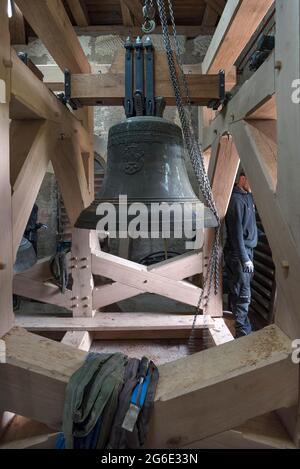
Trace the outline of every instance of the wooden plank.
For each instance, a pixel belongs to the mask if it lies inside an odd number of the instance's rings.
[[[75,32],[80,36],[90,36],[113,35],[117,35],[126,38],[129,36],[132,37],[136,37],[141,35],[141,26],[126,26],[118,24],[119,25],[100,25],[84,27],[75,27]],[[177,25],[176,29],[178,35],[182,35],[187,37],[192,38],[196,37],[200,35],[208,35],[212,36],[216,29],[214,26],[198,25]],[[158,25],[155,30],[155,34],[162,34],[162,28]],[[169,31],[172,35],[172,28],[173,27],[169,26]]]
[[[75,21],[78,26],[88,26],[89,24],[89,17],[87,9],[84,0],[67,0],[68,5],[71,11],[73,17]]]
[[[13,290],[14,294],[46,303],[53,304],[62,307],[69,308],[71,303],[70,297],[72,296],[70,291],[68,291],[64,294],[62,294],[59,287],[49,282],[45,282],[29,278],[25,275],[19,274],[14,276],[13,281]]]
[[[298,367],[291,362],[291,341],[274,325],[246,337],[199,353],[159,367],[160,378],[155,399],[155,405],[147,442],[148,448],[169,448],[180,447],[235,427],[249,419],[273,410],[291,405],[297,401]],[[259,393],[253,391],[259,389]]]
[[[203,62],[203,73],[218,73],[219,69],[224,69],[227,75],[256,30],[273,3],[273,0],[243,0],[228,0],[213,38]],[[247,27],[245,28],[245,19],[247,19]]]
[[[70,331],[65,334],[61,342],[65,345],[71,346],[80,350],[84,351],[89,352],[93,339],[91,334],[87,331]]]
[[[84,363],[87,353],[26,332],[19,328],[14,328],[5,337],[9,358],[8,362],[0,367],[1,404],[6,410],[14,409],[14,413],[45,423],[51,427],[60,430],[65,396],[65,388],[72,374]]]
[[[73,99],[79,99],[83,105],[96,105],[121,106],[124,100],[125,80],[124,73],[108,73],[103,75],[84,74],[78,75],[72,75],[71,82],[71,94]],[[219,97],[219,75],[195,75],[187,74],[186,76],[189,88],[191,102],[195,105],[207,105],[211,99],[215,99]],[[164,96],[168,106],[175,106],[175,100],[174,93],[167,69],[157,65],[156,67],[155,94],[158,96]]]
[[[13,14],[9,21],[9,26],[11,38],[11,44],[14,45],[26,45],[27,43],[26,30],[25,21],[22,13],[18,7],[14,2],[12,2]]]
[[[60,433],[51,433],[47,434],[38,435],[19,440],[7,442],[0,444],[0,449],[14,450],[37,449],[56,449],[56,444],[59,434]]]
[[[181,447],[237,426],[249,419],[281,407],[292,405],[297,403],[298,367],[291,362],[291,341],[275,326],[271,326],[239,340],[225,344],[159,367],[160,378],[155,399],[155,404],[147,446],[154,448]],[[86,357],[86,353],[31,334],[15,327],[5,338],[8,354],[8,364],[0,366],[0,388],[2,404],[9,410],[44,423],[55,429],[61,429],[61,423],[65,389],[70,377],[83,363]],[[214,406],[211,405],[211,395],[214,395]],[[253,392],[254,388],[260,392]]]
[[[91,137],[85,129],[81,121],[74,116],[47,88],[17,56],[15,51],[11,48],[12,74],[11,86],[12,98],[10,105],[10,115],[11,119],[19,120],[28,119],[45,119],[59,124],[57,131],[57,136],[66,135],[77,135],[80,143],[81,151],[85,152],[89,152],[91,147]]]
[[[272,251],[274,262],[277,267],[276,272],[276,276],[277,284],[280,285],[286,296],[286,308],[290,314],[277,313],[278,326],[283,320],[283,326],[292,338],[298,338],[300,335],[300,326],[298,310],[300,300],[298,287],[300,280],[300,260],[294,239],[288,226],[278,201],[274,194],[274,190],[269,178],[269,173],[265,165],[266,157],[262,157],[261,152],[265,138],[256,128],[246,122],[234,123],[231,127],[231,131],[240,156],[242,165],[250,180],[256,204],[262,220]],[[284,326],[286,320],[287,327]]]
[[[222,137],[218,146],[216,159],[211,162],[209,172],[212,176],[212,191],[221,222],[223,224],[227,211],[240,161],[237,150],[231,137],[225,136]],[[216,296],[212,291],[207,308],[204,313],[215,317],[223,315],[223,300],[222,277],[222,247],[220,244],[220,249],[219,270],[220,274],[219,279],[219,290]],[[204,255],[203,259],[204,265],[203,270],[206,271],[205,265],[207,265],[215,237],[215,229],[205,230]],[[213,164],[216,168],[212,168]]]
[[[174,280],[182,280],[200,273],[202,266],[202,252],[189,252],[177,257],[149,267],[148,270],[170,278]],[[115,282],[114,283],[101,286],[95,286],[93,293],[93,305],[94,309],[99,309],[104,307],[143,293],[138,288],[132,287]]]
[[[155,333],[161,337],[165,335],[169,338],[170,332],[175,334],[182,332],[190,331],[193,323],[194,316],[185,314],[145,313],[106,313],[102,312],[96,314],[94,318],[68,317],[48,317],[43,314],[42,316],[24,316],[18,315],[16,318],[17,325],[35,333],[44,332],[87,331],[104,340],[112,334],[116,334],[120,337],[127,338],[127,334],[134,331],[136,336],[142,337],[150,331],[154,339]],[[196,327],[198,329],[214,327],[215,323],[213,319],[207,316],[199,316]]]
[[[226,324],[223,318],[215,318],[214,321],[214,327],[208,329],[214,342],[216,346],[219,346],[225,343],[230,342],[234,340],[234,338]]]
[[[9,146],[10,142],[9,129],[10,125],[9,114],[10,88],[11,76],[11,58],[10,39],[7,12],[7,1],[1,0],[0,3],[0,151],[1,159],[0,182],[0,198],[1,202],[0,207],[0,237],[1,241],[0,246],[0,295],[1,299],[0,306],[0,338],[4,334],[12,327],[13,321],[12,292],[13,260],[12,255],[12,222],[11,199],[10,172],[10,157]]]
[[[193,306],[197,306],[201,292],[201,289],[187,282],[181,281],[176,281],[149,271],[145,266],[102,252],[92,255],[92,270],[94,274],[106,277],[123,284],[139,289],[144,292],[155,293]]]
[[[85,55],[61,0],[54,0],[50,1],[44,0],[31,0],[28,4],[28,0],[15,0],[22,13],[37,35],[41,40],[55,61],[63,71],[68,68],[72,73],[90,73],[90,68],[89,63]]]
[[[15,258],[33,207],[35,202],[54,150],[52,130],[51,124],[45,122],[38,130],[32,146],[13,187],[12,203],[13,223],[13,258]],[[20,139],[23,134],[19,134]],[[27,125],[24,126],[26,130]]]
[[[202,22],[203,27],[204,26],[215,26],[219,18],[219,16],[217,12],[208,4],[207,3],[205,10]]]

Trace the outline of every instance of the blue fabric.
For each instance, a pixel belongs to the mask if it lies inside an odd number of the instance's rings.
[[[230,306],[235,318],[236,324],[236,337],[238,338],[250,334],[252,330],[251,324],[248,316],[249,308],[251,301],[251,284],[252,274],[244,272],[241,260],[237,257],[227,252],[225,255],[225,260],[229,293],[229,300]],[[253,251],[249,248],[245,250],[250,260],[253,260]]]
[[[56,449],[61,450],[65,449],[65,441],[64,434],[62,433],[60,433],[57,438],[56,445]]]
[[[254,200],[252,194],[243,191],[239,188],[235,187],[230,201],[226,218],[227,242],[226,241],[225,251],[229,251],[233,255],[238,257],[242,263],[249,261],[249,257],[247,252],[247,248],[253,249],[257,246],[258,238],[258,234],[256,221]]]

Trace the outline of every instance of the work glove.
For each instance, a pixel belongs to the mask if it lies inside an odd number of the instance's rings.
[[[254,271],[254,266],[252,261],[250,260],[246,262],[243,265],[243,271],[244,273],[248,273],[252,274]]]

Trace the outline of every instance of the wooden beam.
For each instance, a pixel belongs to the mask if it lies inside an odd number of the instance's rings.
[[[0,0],[0,151],[1,159],[0,182],[0,198],[1,202],[0,207],[0,237],[1,241],[0,246],[0,295],[1,299],[0,306],[0,338],[4,334],[12,327],[13,321],[12,292],[13,260],[12,251],[12,221],[11,198],[10,173],[10,153],[9,148],[10,140],[9,129],[10,125],[9,112],[11,73],[11,55],[9,27],[7,13],[7,4],[6,0]]]
[[[63,71],[68,68],[72,73],[90,73],[90,68],[89,63],[85,55],[61,0],[32,0],[29,2],[26,0],[14,0],[22,12],[26,19],[45,46],[53,58]]]
[[[71,304],[71,291],[66,291],[66,293],[62,294],[59,287],[51,282],[45,282],[38,280],[28,278],[26,275],[19,274],[14,276],[13,283],[13,290],[14,294],[27,298],[33,299],[42,302],[47,303],[66,308],[70,308]]]
[[[74,29],[78,36],[93,36],[112,35],[116,35],[121,36],[125,38],[129,36],[133,38],[141,35],[141,26],[125,26],[120,24],[118,25],[102,25],[83,27],[75,27]],[[214,26],[194,25],[179,25],[176,27],[178,35],[183,35],[189,38],[193,38],[202,35],[207,35],[212,36],[216,29]],[[155,30],[155,34],[162,34],[162,29],[159,25]],[[173,27],[169,26],[169,32],[172,33],[172,28]]]
[[[131,12],[128,7],[126,3],[122,0],[120,0],[120,5],[122,14],[123,24],[125,26],[134,26],[133,18]]]
[[[61,342],[65,345],[71,346],[79,350],[89,352],[90,349],[92,344],[93,339],[91,334],[87,331],[70,331],[65,334]]]
[[[148,339],[188,337],[192,327],[194,316],[185,314],[145,313],[103,313],[97,313],[94,318],[47,317],[44,314],[39,316],[23,316],[17,315],[16,320],[17,325],[35,333],[48,332],[66,332],[70,331],[77,332],[88,331],[92,335],[94,339],[103,340],[108,340],[112,338],[125,339],[141,338]],[[197,322],[196,329],[197,331],[215,326],[215,320],[207,316],[201,316]]]
[[[273,0],[228,0],[213,38],[203,62],[203,73],[218,73],[219,69],[224,69],[227,75],[230,71],[239,56],[249,41],[266,14],[273,3]],[[245,21],[247,21],[247,26],[245,29]]]
[[[233,97],[226,106],[203,132],[203,150],[209,148],[216,139],[218,135],[222,135],[227,132],[229,132],[229,128],[232,123],[240,121],[242,119],[250,119],[254,118],[254,113],[258,113],[260,119],[276,119],[276,107],[273,106],[275,90],[275,54],[273,53],[259,69],[253,75],[250,79],[243,84],[239,90]],[[271,103],[270,107],[267,103]]]
[[[217,143],[216,159],[211,160],[210,167],[208,172],[211,176],[212,191],[221,222],[223,223],[226,215],[240,161],[237,150],[231,137],[225,136]],[[207,308],[205,313],[214,317],[223,315],[223,300],[222,277],[222,247],[220,244],[219,273],[220,271],[219,282],[219,290],[217,295],[212,294]],[[206,273],[208,260],[213,246],[215,236],[215,229],[209,229],[205,231],[204,254],[203,258],[204,266],[203,268]]]
[[[292,405],[297,400],[298,374],[298,367],[291,362],[290,352],[291,342],[276,326],[271,326],[244,338],[212,348],[170,364],[162,365],[159,369],[160,378],[155,399],[155,405],[147,443],[148,448],[168,448],[181,447],[193,441],[200,440],[235,427],[254,417],[281,407]],[[259,389],[259,393],[254,393],[253,388]],[[278,383],[281,375],[282,383]],[[210,403],[213,395],[213,405]]]
[[[84,74],[78,75],[72,75],[71,82],[71,97],[74,99],[79,99],[82,105],[96,105],[121,106],[124,100],[125,86],[125,78],[124,73],[117,74],[113,73],[109,73],[102,75],[88,75]],[[210,100],[219,98],[219,75],[191,75],[186,75],[189,88],[190,98],[193,105],[208,105]],[[166,68],[156,66],[156,75],[157,75],[155,91],[156,96],[165,96],[167,105],[172,106],[176,106],[173,88]]]
[[[216,346],[219,346],[225,343],[230,342],[234,340],[234,338],[226,324],[223,318],[215,318],[214,321],[214,327],[209,329],[210,334]]]
[[[92,270],[93,274],[105,277],[126,285],[136,288],[144,292],[155,293],[193,306],[197,306],[201,292],[201,289],[190,283],[182,281],[176,281],[172,279],[148,270],[145,266],[103,252],[99,252],[92,255]]]
[[[22,13],[18,7],[13,1],[12,4],[13,10],[13,14],[12,18],[10,18],[9,22],[9,26],[11,38],[11,44],[14,45],[26,45],[27,43],[27,39],[25,21]]]
[[[298,367],[291,362],[291,342],[275,325],[245,337],[159,367],[160,378],[155,399],[155,405],[147,443],[147,447],[158,448],[182,447],[196,441],[230,429],[243,423],[247,420],[275,409],[296,404],[298,383]],[[1,402],[8,410],[45,423],[55,429],[60,429],[64,402],[65,389],[70,377],[85,361],[86,353],[31,334],[15,327],[5,338],[8,354],[8,363],[0,367],[0,382]],[[211,395],[214,395],[214,406],[211,405]],[[259,388],[259,393],[252,391]]]
[[[205,0],[206,4],[211,8],[220,16],[222,16],[224,8],[225,8],[226,4],[226,0]]]
[[[148,271],[163,275],[175,280],[182,280],[200,273],[202,266],[202,253],[197,251],[195,252],[189,252],[177,257],[152,266],[148,267]],[[132,287],[117,282],[96,287],[93,289],[93,309],[100,309],[106,306],[116,303],[125,299],[131,298],[142,293],[138,288]]]
[[[38,127],[37,132],[32,145],[13,187],[12,203],[13,219],[13,254],[15,259],[16,255],[33,207],[53,153],[54,149],[52,130],[51,124],[45,123]],[[29,127],[27,122],[22,130],[25,131]],[[17,137],[23,139],[23,132],[20,132]],[[33,123],[35,129],[37,124]],[[16,141],[13,145],[14,148]]]
[[[122,0],[123,2],[127,7],[133,16],[134,18],[135,25],[141,27],[144,22],[144,19],[142,9],[143,8],[142,4],[140,0]]]
[[[300,171],[299,142],[297,136],[299,132],[300,120],[300,107],[298,103],[293,102],[291,96],[293,91],[292,83],[300,77],[300,57],[299,53],[300,45],[300,6],[299,2],[286,2],[277,0],[276,5],[276,63],[280,65],[276,71],[276,96],[278,115],[277,123],[278,139],[278,179],[277,196],[282,212],[291,231],[295,241],[296,248],[300,255],[300,232],[299,215],[300,217],[299,205],[300,191],[298,175]],[[294,38],[291,44],[288,40],[286,33],[287,27]]]
[[[217,12],[208,4],[207,3],[205,10],[202,22],[203,27],[204,26],[215,26],[219,18],[219,16]]]
[[[240,156],[242,165],[246,173],[250,180],[256,204],[261,217],[272,252],[274,262],[277,267],[276,272],[277,284],[280,285],[286,296],[286,309],[290,312],[287,316],[281,312],[277,312],[276,316],[279,326],[283,320],[286,331],[292,338],[296,338],[300,337],[299,304],[300,299],[299,295],[300,271],[299,267],[300,263],[300,258],[292,235],[277,198],[274,194],[274,188],[270,179],[270,172],[266,165],[266,161],[272,160],[273,150],[269,146],[265,144],[265,137],[256,127],[242,121],[229,126]],[[263,156],[261,155],[262,150],[272,154]]]
[[[84,27],[89,25],[89,17],[87,9],[84,0],[67,0],[68,5],[71,11],[73,17],[77,25],[80,26]]]

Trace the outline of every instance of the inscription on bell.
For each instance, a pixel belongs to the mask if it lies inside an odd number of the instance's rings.
[[[132,175],[137,173],[143,169],[144,165],[144,155],[145,157],[144,151],[140,149],[139,145],[134,144],[128,146],[124,149],[123,166],[125,174]]]

